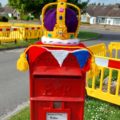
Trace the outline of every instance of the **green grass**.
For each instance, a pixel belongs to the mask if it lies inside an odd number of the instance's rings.
[[[22,47],[26,47],[36,42],[38,40],[34,39],[31,39],[33,40],[23,41],[24,40],[19,41],[16,43],[12,42],[8,43],[3,43],[0,45],[0,49],[7,49],[14,48],[18,47],[16,48]]]
[[[28,107],[22,110],[22,111],[11,118],[8,120],[30,120],[30,112]]]
[[[120,107],[115,105],[110,104],[99,100],[97,100],[93,98],[88,97],[86,100],[85,111],[85,120],[120,120]]]
[[[92,98],[88,97],[86,98],[85,107],[85,120],[120,120],[120,107],[118,106],[113,105],[99,100]],[[27,108],[25,109],[16,115],[14,116],[10,119],[8,120],[30,120],[30,117],[29,108]]]
[[[112,81],[116,81],[118,76],[118,71],[117,70],[113,70],[112,73]],[[97,76],[96,75],[95,82],[95,86],[98,87],[99,87],[100,83],[100,78],[101,74],[100,76],[101,72],[100,71],[100,74]],[[104,71],[104,75],[103,79],[107,78],[109,76],[109,72],[110,72],[108,68],[105,68]],[[94,79],[90,78],[88,80],[88,85],[91,89],[92,85],[92,80]]]
[[[98,33],[94,33],[85,31],[80,31],[78,35],[78,39],[79,37],[81,41],[88,40],[89,39],[98,38],[99,36],[99,34]]]

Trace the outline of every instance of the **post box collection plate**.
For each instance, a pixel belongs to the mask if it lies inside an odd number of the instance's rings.
[[[67,115],[67,113],[47,113],[46,116],[47,117],[46,120],[68,120]]]

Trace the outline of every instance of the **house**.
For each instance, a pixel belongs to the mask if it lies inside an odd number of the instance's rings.
[[[0,15],[2,16],[4,13],[4,8],[0,7]]]
[[[11,7],[7,5],[5,6],[0,8],[0,15],[3,16],[15,17],[19,18],[20,14],[16,9],[14,9]]]
[[[120,25],[120,5],[115,5],[101,6],[89,5],[86,11],[86,13],[81,16],[81,20],[82,22],[86,22],[92,24],[97,24],[112,25]]]
[[[96,17],[92,16],[88,13],[85,13],[81,15],[81,22],[84,23],[92,24],[96,24]]]

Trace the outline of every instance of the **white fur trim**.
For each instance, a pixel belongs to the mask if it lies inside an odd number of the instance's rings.
[[[41,42],[44,44],[53,44],[66,45],[78,45],[80,43],[80,39],[77,38],[73,39],[69,39],[65,40],[57,39],[58,38],[54,39],[56,38],[51,38],[44,36],[41,38]]]

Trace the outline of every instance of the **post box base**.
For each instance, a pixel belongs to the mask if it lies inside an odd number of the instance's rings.
[[[83,110],[84,106],[84,99],[79,98],[65,97],[67,98],[63,97],[46,97],[42,96],[44,97],[31,98],[31,120],[83,120],[84,108]]]

